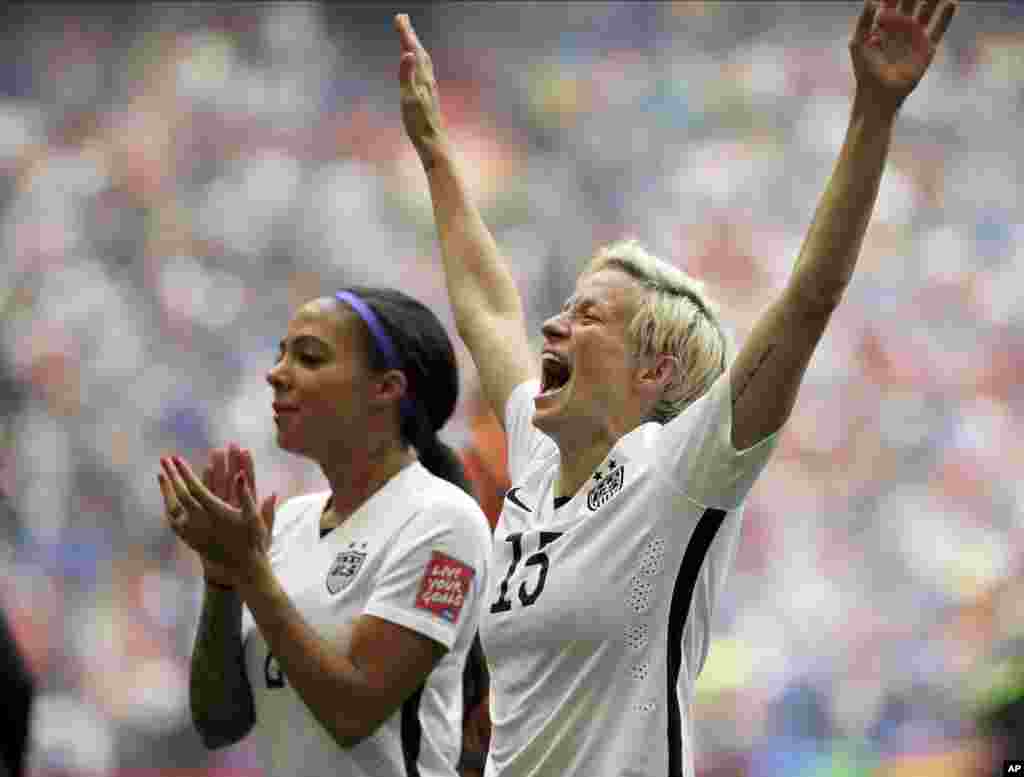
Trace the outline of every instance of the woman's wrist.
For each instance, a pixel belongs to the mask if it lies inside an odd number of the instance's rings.
[[[247,567],[244,574],[240,574],[234,590],[246,601],[253,597],[259,598],[279,589],[279,585],[268,558],[263,554],[253,559],[251,564]]]
[[[235,586],[230,584],[223,583],[219,581],[215,580],[208,576],[204,576],[205,585],[210,589],[217,591],[232,592],[235,590]]]

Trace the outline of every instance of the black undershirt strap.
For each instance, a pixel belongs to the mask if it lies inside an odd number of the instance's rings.
[[[322,518],[330,510],[333,504],[333,494],[331,494],[328,499],[322,511]],[[337,527],[326,528],[320,527],[320,538],[323,538]]]

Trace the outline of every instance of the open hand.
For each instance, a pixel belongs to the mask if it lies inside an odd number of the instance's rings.
[[[394,17],[394,25],[399,34],[402,51],[399,72],[402,118],[407,133],[425,166],[432,165],[433,151],[443,137],[443,127],[438,90],[430,56],[419,41],[407,15],[399,14]]]
[[[269,548],[277,499],[276,495],[270,495],[258,509],[252,488],[251,457],[236,449],[213,453],[202,483],[184,460],[177,457],[161,458],[161,471],[158,477],[165,504],[168,523],[178,536],[202,557],[205,570],[213,581],[222,585],[235,586],[247,579],[254,563],[259,563]]]
[[[241,509],[236,490],[232,485],[239,473],[243,471],[249,484],[255,484],[253,459],[250,451],[231,443],[225,448],[215,448],[210,451],[207,466],[203,469],[202,482],[213,495],[236,508]],[[229,571],[200,554],[205,579],[218,585],[231,586]]]
[[[866,0],[850,44],[851,56],[857,82],[858,95],[870,106],[896,111],[924,75],[956,11],[956,4],[948,0]],[[941,4],[942,10],[936,13]]]

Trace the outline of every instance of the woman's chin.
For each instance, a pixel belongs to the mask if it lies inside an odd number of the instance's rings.
[[[563,420],[568,394],[567,388],[563,387],[557,390],[538,394],[534,399],[534,406],[533,425],[549,435],[560,426],[560,421]]]
[[[296,441],[279,428],[276,434],[276,442],[279,449],[291,453],[300,454],[301,452],[296,444]]]

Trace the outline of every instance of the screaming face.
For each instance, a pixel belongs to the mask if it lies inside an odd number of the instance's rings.
[[[628,329],[644,291],[633,278],[621,270],[609,268],[581,276],[574,293],[561,312],[543,324],[544,345],[541,358],[541,388],[535,399],[534,425],[556,439],[607,437],[615,439],[622,434],[622,420],[632,415],[631,405],[637,403],[634,388],[637,364]]]

